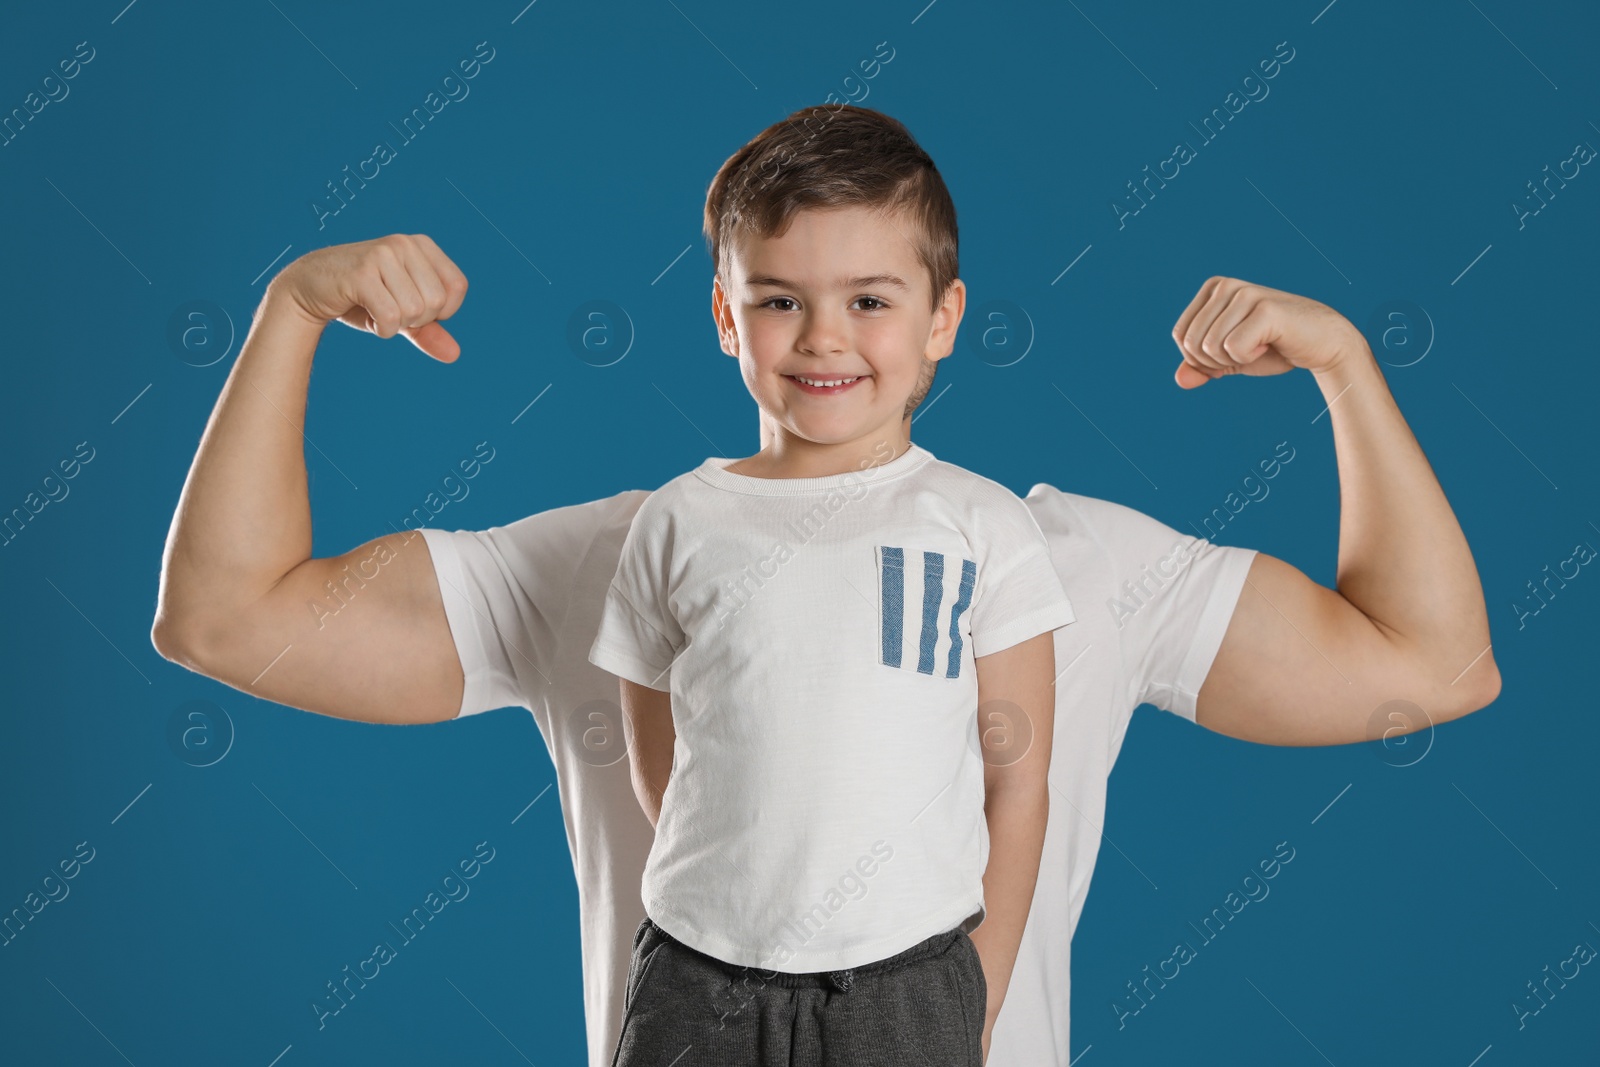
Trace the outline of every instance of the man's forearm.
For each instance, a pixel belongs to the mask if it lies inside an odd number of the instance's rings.
[[[1341,505],[1337,575],[1337,591],[1396,640],[1405,644],[1434,669],[1441,692],[1445,692],[1490,646],[1489,630],[1480,580],[1465,537],[1441,487],[1397,405],[1370,350],[1362,349],[1328,370],[1313,375],[1328,402],[1336,451]]]
[[[1043,774],[1019,778],[987,792],[984,808],[991,842],[983,882],[986,918],[970,936],[982,962],[987,991],[986,1029],[991,1028],[1004,998],[1028,917],[1039,870],[1049,806],[1049,792],[1047,778]]]
[[[253,317],[251,328],[206,427],[175,512],[163,562],[158,626],[179,619],[204,628],[208,620],[224,620],[254,601],[288,571],[311,555],[312,535],[302,432],[310,369],[322,328],[270,287]]]

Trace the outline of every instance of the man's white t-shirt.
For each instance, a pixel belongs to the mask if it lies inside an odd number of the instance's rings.
[[[1038,483],[1024,499],[1044,535],[1077,619],[1055,631],[1057,701],[1051,771],[1052,801],[1036,892],[1003,1008],[993,1030],[989,1067],[1065,1067],[1069,1062],[1070,944],[1098,854],[1108,778],[1134,708],[1144,702],[1193,720],[1196,698],[1222,640],[1255,552],[1186,535],[1134,509]],[[618,678],[589,663],[588,656],[631,521],[650,491],[632,489],[598,501],[556,508],[482,531],[421,529],[430,551],[465,682],[460,715],[514,706],[530,710],[550,752],[577,881],[589,1067],[606,1067],[618,1040],[633,934],[645,915],[638,888],[654,834],[633,792],[624,744]]]
[[[976,929],[984,914],[982,881],[988,854],[976,660],[1071,622],[1074,617],[1041,532],[1026,505],[1007,488],[911,444],[900,456],[862,469],[817,477],[765,478],[730,472],[727,458],[712,458],[661,486],[640,508],[626,537],[589,660],[620,677],[671,694],[675,759],[640,888],[646,912],[664,931],[693,948],[728,963],[794,973],[838,971],[889,957],[947,929]]]

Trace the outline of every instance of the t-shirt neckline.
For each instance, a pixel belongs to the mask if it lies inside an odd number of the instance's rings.
[[[887,463],[832,475],[804,478],[765,478],[732,472],[724,469],[744,457],[708,457],[693,473],[712,486],[726,490],[754,495],[781,496],[826,492],[853,485],[874,484],[905,475],[935,458],[932,453],[911,441],[906,451]]]

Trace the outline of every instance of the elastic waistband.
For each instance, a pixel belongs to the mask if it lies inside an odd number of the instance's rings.
[[[964,933],[959,926],[932,936],[892,956],[848,969],[822,972],[786,972],[729,963],[700,951],[674,937],[647,916],[643,921],[662,938],[715,965],[734,978],[753,976],[781,987],[798,988],[815,988],[830,987],[848,993],[854,976],[893,970],[925,958],[942,954]]]

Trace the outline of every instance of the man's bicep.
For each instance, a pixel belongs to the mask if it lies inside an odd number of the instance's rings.
[[[1382,705],[1396,700],[1414,703],[1431,716],[1429,688],[1419,684],[1410,659],[1397,643],[1339,593],[1317,583],[1283,560],[1256,552],[1221,643],[1196,699],[1196,721],[1207,728],[1243,740],[1276,745],[1321,745],[1359,742],[1376,736],[1369,725]]]
[[[422,536],[397,534],[379,537],[339,556],[309,559],[289,571],[274,587],[232,620],[220,620],[194,640],[185,665],[261,699],[341,718],[382,723],[424,723],[452,718],[460,708],[464,681],[426,541]]]

